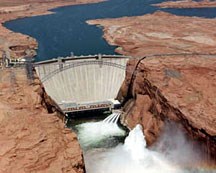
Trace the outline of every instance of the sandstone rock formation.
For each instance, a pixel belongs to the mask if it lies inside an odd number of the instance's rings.
[[[0,173],[12,173],[16,172],[21,173],[40,173],[52,173],[83,173],[85,172],[82,154],[76,135],[71,130],[64,127],[64,123],[55,115],[59,115],[58,108],[52,103],[50,99],[45,93],[38,79],[31,81],[26,78],[25,69],[10,69],[0,70],[0,147]]]
[[[212,7],[216,7],[216,2],[213,0],[214,1],[208,0],[195,1],[191,0],[179,0],[175,1],[166,1],[158,4],[154,4],[152,5],[157,6],[163,8],[203,8]]]
[[[208,153],[215,157],[216,149],[216,98],[216,71],[215,67],[216,63],[216,57],[192,55],[184,56],[174,56],[156,56],[144,58],[140,61],[137,59],[133,59],[128,62],[127,67],[126,77],[119,93],[118,98],[124,105],[125,116],[122,122],[132,129],[138,122],[143,125],[146,138],[149,145],[155,142],[164,126],[165,121],[173,121],[181,123],[191,137],[204,144]]]
[[[121,54],[131,55],[135,57],[141,57],[147,55],[157,54],[176,53],[201,53],[212,54],[216,53],[215,47],[216,45],[216,37],[214,28],[216,27],[216,19],[207,19],[195,17],[190,17],[178,16],[163,12],[158,11],[154,13],[136,17],[125,17],[114,19],[101,19],[88,21],[89,24],[98,24],[104,27],[104,36],[109,44],[119,46],[116,51]]]

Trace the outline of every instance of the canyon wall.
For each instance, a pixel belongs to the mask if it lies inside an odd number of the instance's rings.
[[[118,95],[118,99],[122,101],[124,114],[122,119],[122,123],[132,129],[138,123],[143,124],[145,137],[149,146],[154,143],[162,132],[164,125],[166,121],[173,121],[181,123],[190,136],[203,144],[208,154],[212,156],[215,160],[216,146],[216,101],[215,97],[216,89],[216,72],[215,67],[216,63],[216,59],[210,56],[187,55],[181,56],[176,55],[174,56],[155,56],[139,59],[133,59],[128,62],[127,66],[126,77]]]
[[[14,173],[15,172],[37,173],[41,172],[64,173],[84,173],[85,171],[82,152],[75,133],[65,127],[64,123],[58,116],[62,116],[60,110],[45,92],[43,87],[37,77],[33,80],[27,79],[26,73],[24,68],[12,68],[0,70],[0,147],[0,172]]]

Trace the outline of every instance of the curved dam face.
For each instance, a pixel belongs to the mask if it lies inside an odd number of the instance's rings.
[[[111,107],[112,102],[110,101],[116,98],[117,94],[122,83],[125,77],[126,64],[129,57],[116,55],[96,55],[94,56],[69,57],[40,62],[35,64],[36,71],[40,78],[43,84],[48,95],[61,107],[63,111],[67,112],[71,112],[88,109],[92,109],[100,107]]]

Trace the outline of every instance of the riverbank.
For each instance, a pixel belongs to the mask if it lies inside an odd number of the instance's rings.
[[[59,7],[73,5],[90,3],[94,3],[101,2],[101,0],[65,0],[61,1],[57,0],[49,0],[44,1],[38,0],[34,0],[28,1],[28,4],[25,0],[17,1],[10,1],[4,0],[0,2],[0,59],[5,51],[6,52],[8,57],[10,54],[10,58],[14,59],[15,58],[32,57],[36,54],[36,50],[38,46],[38,45],[37,41],[33,38],[29,36],[19,33],[15,33],[9,30],[2,25],[5,22],[11,20],[32,16],[49,14],[53,13],[49,11],[48,10]]]
[[[209,8],[216,7],[216,3],[215,1],[205,0],[200,1],[184,0],[180,0],[176,1],[167,1],[157,4],[153,4],[153,6],[156,6],[162,8]]]
[[[58,173],[62,172],[80,173],[84,173],[84,162],[82,156],[82,152],[75,133],[65,127],[64,122],[57,116],[62,116],[60,112],[56,111],[55,106],[48,96],[46,94],[38,78],[36,78],[32,81],[28,79],[24,68],[11,68],[9,69],[0,70],[0,143],[1,147],[0,152],[0,172],[14,173],[15,172],[54,172]]]

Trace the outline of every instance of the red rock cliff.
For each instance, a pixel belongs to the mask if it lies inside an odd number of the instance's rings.
[[[127,65],[126,77],[118,95],[118,99],[124,104],[124,115],[122,122],[130,128],[132,128],[138,123],[143,125],[146,138],[149,145],[156,141],[156,140],[164,126],[165,121],[173,121],[181,123],[191,137],[203,143],[209,154],[215,157],[216,149],[216,85],[216,59],[208,56],[198,56],[193,55],[189,56],[161,56],[145,58],[141,60],[135,59],[130,60]]]

